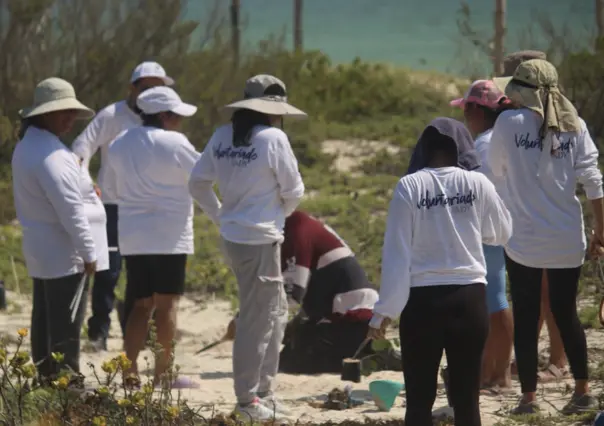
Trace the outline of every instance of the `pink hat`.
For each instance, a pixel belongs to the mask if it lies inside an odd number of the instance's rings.
[[[492,80],[476,80],[469,88],[463,98],[456,99],[450,102],[450,106],[456,106],[464,108],[466,103],[474,103],[494,110],[498,109],[501,104],[501,101],[507,99],[504,93],[498,89]]]

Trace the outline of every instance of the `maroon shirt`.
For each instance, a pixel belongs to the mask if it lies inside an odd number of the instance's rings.
[[[282,269],[289,298],[301,304],[307,316],[318,320],[324,318],[335,320],[340,318],[366,320],[371,318],[373,306],[377,300],[378,294],[350,249],[346,244],[329,226],[301,211],[296,211],[285,220],[284,237],[281,252]]]

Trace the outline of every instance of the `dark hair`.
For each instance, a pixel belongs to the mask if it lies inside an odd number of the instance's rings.
[[[421,137],[424,139],[423,154],[428,166],[435,156],[441,156],[445,158],[449,161],[451,166],[456,166],[458,161],[458,148],[456,142],[450,137],[441,133],[434,126],[428,126]]]
[[[164,129],[164,125],[162,120],[160,116],[161,113],[149,114],[140,113],[140,118],[141,116],[143,126],[150,127],[154,127]],[[169,111],[164,112],[165,116],[176,115]]]
[[[268,115],[255,111],[247,109],[239,109],[234,112],[231,119],[233,131],[232,143],[234,147],[249,146],[250,144],[251,133],[255,126],[260,125],[271,126],[270,120]]]
[[[37,115],[31,117],[25,118],[21,118],[20,122],[20,126],[18,135],[18,139],[23,139],[28,128],[31,126],[37,127],[43,129],[44,127],[41,120],[41,115]]]

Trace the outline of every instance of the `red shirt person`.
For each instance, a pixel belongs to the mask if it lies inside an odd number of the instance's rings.
[[[364,270],[348,246],[336,232],[324,223],[302,211],[295,211],[285,220],[284,237],[281,253],[282,270],[286,285],[286,290],[291,301],[300,304],[304,312],[310,319],[318,321],[324,319],[332,320],[367,321],[371,320],[372,310],[378,298],[378,294],[374,286],[370,283]]]
[[[317,219],[302,211],[295,211],[285,221],[283,242],[281,252],[282,269],[289,301],[302,306],[302,312],[288,327],[280,360],[280,371],[295,374],[311,374],[340,371],[342,359],[353,355],[365,338],[378,294],[376,288],[370,283],[364,270],[344,240],[331,228]],[[383,361],[384,368],[400,370],[400,356],[395,353],[388,353]],[[369,344],[362,354],[373,354]]]

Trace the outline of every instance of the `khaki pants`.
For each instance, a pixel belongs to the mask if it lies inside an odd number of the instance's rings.
[[[233,243],[222,239],[224,253],[237,279],[239,294],[239,315],[236,326],[236,335],[233,350],[233,369],[235,393],[239,404],[246,404],[252,402],[258,393],[263,394],[272,394],[272,382],[277,373],[279,365],[279,353],[288,316],[287,301],[281,270],[280,247],[278,243],[259,245],[248,245]]]

